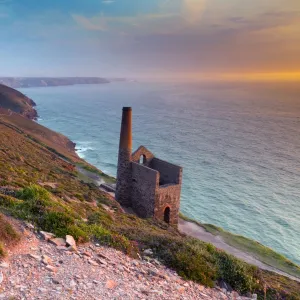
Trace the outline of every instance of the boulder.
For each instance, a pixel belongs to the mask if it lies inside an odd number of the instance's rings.
[[[94,266],[99,266],[99,264],[95,261],[91,259],[88,260],[89,264],[90,264]]]
[[[52,263],[52,259],[46,255],[43,255],[42,258],[42,263],[45,263],[43,264],[48,265]]]
[[[30,254],[29,253],[29,257],[33,258],[38,261],[41,261],[42,257],[38,255]]]
[[[153,255],[153,251],[151,249],[147,249],[143,251],[143,254],[146,255],[152,256]]]
[[[117,282],[116,282],[113,280],[108,280],[106,283],[106,288],[109,289],[113,289],[117,286]]]
[[[5,268],[5,269],[9,268],[9,264],[6,262],[1,262],[0,264],[0,268]]]
[[[66,235],[66,243],[68,247],[69,245],[69,249],[71,247],[73,248],[69,250],[73,250],[76,251],[77,249],[76,243],[74,239],[71,235]]]
[[[53,273],[57,272],[57,268],[54,267],[50,265],[46,265],[46,269],[51,272],[55,272]]]
[[[54,238],[56,236],[53,234],[48,232],[42,231],[39,232],[43,239],[47,241],[49,241],[49,240]]]
[[[105,260],[99,258],[96,258],[96,262],[102,265],[105,265],[106,267],[107,263]]]
[[[66,243],[65,239],[61,238],[52,238],[54,239],[50,239],[49,242],[57,246],[65,246],[66,244]]]

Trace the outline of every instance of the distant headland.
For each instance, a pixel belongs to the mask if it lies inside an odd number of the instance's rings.
[[[99,77],[0,77],[0,83],[8,86],[14,88],[40,87],[55,86],[64,86],[84,84],[105,84],[116,81],[126,81],[126,78],[110,78],[110,79]]]

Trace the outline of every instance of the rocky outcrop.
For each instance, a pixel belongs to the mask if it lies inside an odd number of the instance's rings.
[[[36,105],[36,103],[25,95],[18,91],[5,85],[1,84],[0,85],[0,108],[3,108],[9,111],[17,113],[27,118],[32,120],[36,120],[38,116],[37,112],[34,108]]]
[[[37,120],[38,116],[38,115],[36,110],[32,108],[33,109],[26,110],[21,113],[21,115],[22,115],[27,118],[33,120]]]

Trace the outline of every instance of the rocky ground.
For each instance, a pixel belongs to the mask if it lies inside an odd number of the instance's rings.
[[[10,250],[5,260],[0,263],[0,299],[113,299],[225,299],[256,299],[255,295],[251,298],[241,297],[235,292],[229,292],[224,289],[218,288],[210,289],[192,282],[182,280],[176,273],[160,264],[157,260],[150,258],[152,251],[147,250],[143,259],[133,259],[114,249],[92,244],[86,244],[77,248],[70,236],[66,240],[62,239],[47,240],[53,236],[45,234],[35,234],[33,226],[27,225],[26,229],[22,225],[23,237],[18,246]]]

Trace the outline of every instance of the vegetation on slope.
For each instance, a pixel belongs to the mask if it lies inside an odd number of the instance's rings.
[[[34,119],[37,118],[37,113],[35,109],[33,108],[36,104],[29,98],[20,92],[4,85],[0,83],[0,108],[3,108],[20,114],[30,119]]]
[[[221,236],[227,244],[239,249],[244,252],[251,254],[259,260],[265,263],[289,274],[296,277],[300,278],[300,267],[286,258],[282,255],[256,241],[252,240],[240,235],[236,235],[226,231],[221,228],[214,225],[208,224],[203,224],[199,222],[189,218],[181,214],[180,217],[185,220],[196,224],[203,228],[208,232],[212,234],[217,236]]]
[[[65,149],[61,159],[58,148],[54,142],[51,148],[45,143],[25,132],[21,125],[8,117],[4,120],[0,118],[0,187],[6,187],[10,192],[5,194],[4,189],[0,189],[0,211],[5,214],[34,223],[38,228],[52,232],[59,236],[71,233],[80,243],[90,239],[119,249],[132,256],[136,256],[144,249],[150,248],[158,258],[168,266],[174,268],[181,276],[210,286],[214,285],[216,281],[223,280],[230,284],[234,289],[243,293],[256,292],[262,300],[266,291],[267,299],[276,299],[277,295],[281,299],[299,299],[300,284],[284,277],[260,270],[243,262],[208,244],[181,234],[176,229],[165,224],[152,220],[142,220],[132,215],[124,214],[118,203],[101,191],[93,184],[81,181],[74,166],[75,162]]]
[[[15,244],[19,241],[20,237],[17,231],[9,221],[4,215],[0,213],[0,257],[1,257],[5,256],[6,252],[5,253],[5,248],[11,246]]]

